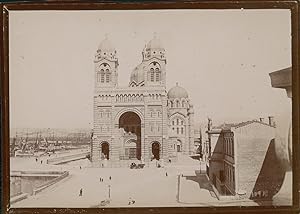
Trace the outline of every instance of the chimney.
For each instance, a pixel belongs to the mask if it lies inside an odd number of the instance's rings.
[[[271,126],[275,126],[274,116],[270,116],[268,117],[269,121],[269,125]]]
[[[260,122],[264,122],[264,118],[260,117],[259,120]]]

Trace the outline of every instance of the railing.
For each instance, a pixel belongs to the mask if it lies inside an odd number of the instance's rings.
[[[32,194],[34,195],[38,193],[52,185],[67,177],[69,174],[69,172],[67,171],[23,171],[12,171],[13,175],[11,175],[12,177],[17,176],[17,177],[28,176],[40,176],[42,177],[47,176],[51,176],[49,177],[56,175],[55,178],[54,178],[47,182],[33,189]],[[21,193],[10,198],[10,203],[12,204],[25,199],[32,193],[23,193],[19,192]]]
[[[67,171],[63,171],[65,172],[61,175],[57,177],[42,185],[33,190],[33,195],[34,195],[40,192],[50,186],[65,178],[69,175],[69,172]]]
[[[22,193],[16,196],[11,197],[10,200],[10,204],[13,204],[19,201],[26,199],[29,195],[28,193]]]
[[[86,157],[91,153],[89,152],[85,152],[83,153],[82,153],[70,155],[60,157],[52,158],[47,160],[47,164],[59,164],[75,160],[82,159]]]

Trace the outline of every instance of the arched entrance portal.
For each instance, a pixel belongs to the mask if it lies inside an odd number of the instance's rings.
[[[137,144],[136,140],[132,139],[128,140],[125,144],[125,156],[129,159],[136,159],[136,144]]]
[[[109,160],[109,144],[106,142],[102,142],[101,145],[101,159],[105,159]]]
[[[136,146],[135,148],[133,147],[130,148],[130,151],[125,151],[126,158],[131,159],[132,159],[132,157],[135,153],[135,157],[139,160],[141,159],[141,120],[139,116],[136,113],[132,112],[126,112],[120,116],[119,121],[119,128],[123,128],[125,132],[125,133],[132,134],[136,135]]]
[[[182,150],[182,144],[180,140],[178,138],[177,141],[177,152],[181,152]]]
[[[152,145],[152,154],[154,158],[154,159],[159,160],[160,158],[160,146],[158,142],[153,142]]]

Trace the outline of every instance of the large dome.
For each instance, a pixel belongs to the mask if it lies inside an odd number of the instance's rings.
[[[142,83],[140,82],[144,81],[144,70],[142,66],[142,64],[139,65],[132,71],[130,79],[131,83],[133,81],[137,84]]]
[[[115,48],[114,47],[111,43],[108,38],[105,38],[100,44],[98,47],[98,50],[111,52],[115,51]]]
[[[175,86],[169,90],[167,95],[169,99],[182,98],[188,98],[188,94],[186,90],[183,88],[177,85],[179,84],[177,82],[176,86]]]

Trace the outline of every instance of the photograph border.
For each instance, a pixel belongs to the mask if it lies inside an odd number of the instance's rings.
[[[2,38],[1,43],[1,71],[0,75],[1,87],[1,180],[1,203],[2,213],[238,213],[242,212],[249,213],[299,213],[299,208],[300,164],[299,160],[300,156],[299,138],[300,126],[300,105],[299,100],[300,96],[299,53],[299,2],[294,0],[280,1],[262,0],[264,1],[219,1],[213,1],[142,1],[138,1],[76,2],[72,1],[58,2],[43,2],[1,3],[2,11],[1,22],[2,28],[1,34]],[[293,169],[293,205],[272,207],[268,206],[242,207],[157,207],[129,208],[30,208],[10,208],[9,195],[10,190],[9,141],[9,75],[9,12],[19,10],[98,10],[139,10],[162,9],[216,9],[220,10],[225,9],[243,9],[289,9],[291,13],[292,63],[292,117],[293,157],[292,161]]]

